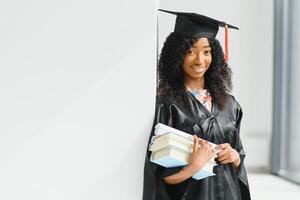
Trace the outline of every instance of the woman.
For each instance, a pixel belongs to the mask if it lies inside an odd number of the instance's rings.
[[[162,123],[175,128],[194,135],[194,148],[190,164],[184,167],[164,168],[149,161],[150,152],[147,152],[144,173],[144,200],[215,200],[241,200],[250,199],[249,188],[245,168],[243,163],[245,156],[240,138],[239,132],[242,115],[242,109],[233,96],[229,94],[232,86],[231,79],[231,71],[226,62],[220,43],[215,38],[220,26],[235,28],[235,27],[201,15],[190,13],[164,11],[177,15],[175,30],[167,38],[162,49],[158,66],[159,82],[156,103],[156,112],[153,127],[158,123]],[[215,153],[211,146],[198,138],[218,144],[220,150],[216,159],[218,165],[214,167],[215,176],[199,180],[190,178],[205,165]],[[150,137],[155,133],[153,128]]]

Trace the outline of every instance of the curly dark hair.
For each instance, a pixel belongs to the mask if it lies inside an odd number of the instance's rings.
[[[197,39],[184,36],[172,32],[166,39],[159,58],[158,67],[158,80],[159,82],[157,90],[157,94],[162,95],[173,95],[181,103],[183,103],[189,99],[187,99],[186,90],[184,83],[184,78],[183,63],[184,57],[190,50],[190,49],[197,40]],[[222,109],[230,92],[232,88],[232,78],[231,80],[232,72],[228,66],[224,58],[224,54],[221,46],[218,40],[209,38],[208,40],[211,47],[212,61],[209,68],[204,75],[205,83],[205,88],[208,89],[212,97],[213,102],[221,109]]]

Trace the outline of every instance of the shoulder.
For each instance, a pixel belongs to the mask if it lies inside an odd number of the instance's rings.
[[[226,111],[230,111],[233,115],[238,116],[242,116],[243,112],[243,110],[240,104],[232,94],[228,94],[227,100],[225,105],[225,109]]]
[[[169,105],[174,104],[175,100],[176,101],[175,99],[176,98],[170,95],[157,95],[156,98],[156,105],[164,105],[168,107]]]
[[[237,109],[240,109],[241,111],[242,107],[241,106],[234,96],[235,95],[229,94],[228,95],[227,100],[227,104],[229,104]]]
[[[232,110],[233,113],[236,119],[236,121],[239,121],[239,123],[243,115],[243,110],[241,106],[234,96],[231,94],[229,94],[228,101],[230,103]]]

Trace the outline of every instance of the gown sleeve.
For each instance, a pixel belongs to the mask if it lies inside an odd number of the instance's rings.
[[[238,104],[236,122],[237,137],[235,149],[236,149],[240,156],[241,162],[240,164],[240,168],[237,174],[240,186],[242,198],[242,200],[248,200],[252,199],[250,197],[249,184],[248,182],[246,170],[244,164],[245,154],[241,140],[240,135],[240,129],[241,121],[243,114],[241,107]]]
[[[155,126],[158,123],[162,123],[172,127],[172,115],[168,105],[161,96],[157,96],[156,101],[156,106],[154,119],[148,143],[144,167],[143,193],[143,200],[171,200],[170,195],[169,197],[168,189],[166,185],[163,180],[164,177],[174,174],[180,171],[183,168],[181,167],[165,168],[154,163],[150,161],[150,157],[151,153],[148,149],[150,142],[151,138],[154,134]]]

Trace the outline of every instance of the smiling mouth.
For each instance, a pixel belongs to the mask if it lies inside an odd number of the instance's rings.
[[[205,67],[195,66],[191,67],[195,70],[194,71],[198,72],[202,72],[207,68]]]

